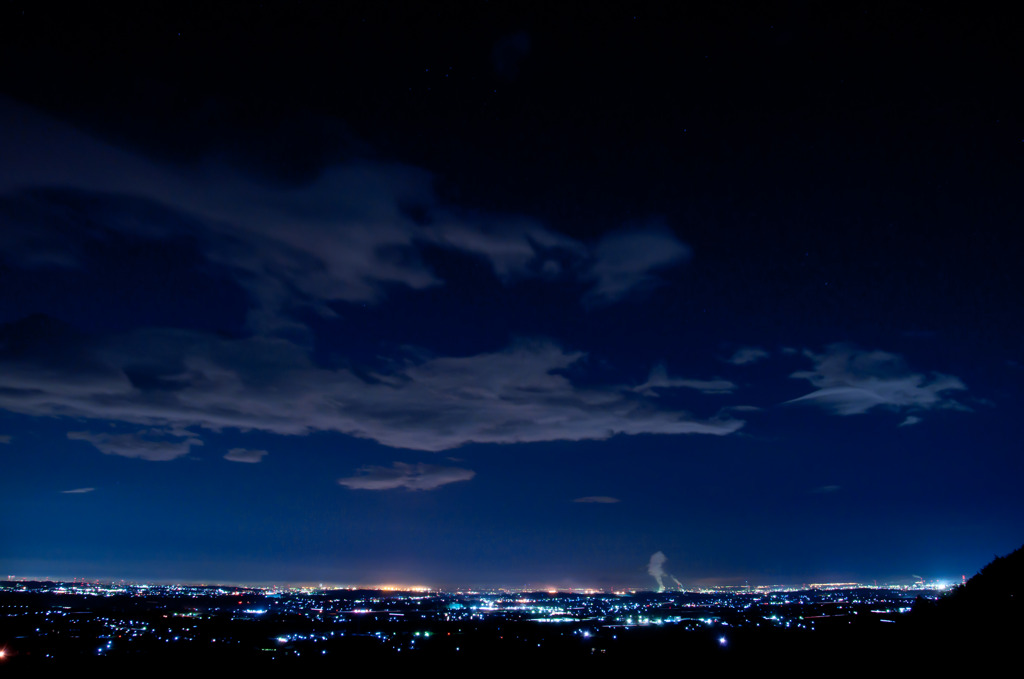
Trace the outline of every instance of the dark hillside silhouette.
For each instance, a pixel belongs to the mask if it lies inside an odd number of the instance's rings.
[[[935,662],[954,663],[966,667],[993,666],[1003,659],[1009,660],[1016,652],[1024,625],[1021,590],[1024,573],[1024,546],[1005,556],[998,556],[964,584],[955,588],[937,601],[918,600],[914,608],[909,632],[917,647],[931,650]]]
[[[939,608],[953,613],[986,613],[1018,617],[1022,607],[1022,582],[1024,582],[1024,545],[1007,556],[997,557],[964,585],[955,589],[939,603]]]

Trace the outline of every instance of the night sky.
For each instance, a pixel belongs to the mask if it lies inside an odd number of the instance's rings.
[[[666,570],[685,584],[957,579],[1024,543],[1023,354],[1024,101],[1020,19],[930,3],[707,3],[700,9],[506,3],[299,3],[84,5],[6,2],[0,16],[0,576],[268,583],[654,587],[647,561],[660,550]]]

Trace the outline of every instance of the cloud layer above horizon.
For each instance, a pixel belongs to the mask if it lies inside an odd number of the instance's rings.
[[[70,438],[87,441],[106,454],[166,461],[187,455],[190,446],[202,444],[188,428],[254,430],[294,436],[327,430],[373,440],[392,447],[436,452],[470,443],[517,443],[542,441],[604,439],[617,434],[730,434],[744,423],[726,414],[700,419],[680,410],[663,408],[628,385],[578,386],[564,373],[585,355],[564,350],[549,340],[519,343],[503,351],[466,357],[398,358],[387,374],[316,366],[302,347],[280,338],[255,337],[233,340],[182,330],[151,329],[109,338],[86,338],[41,318],[2,328],[8,351],[0,350],[0,407],[25,415],[74,417],[130,423],[149,428],[138,434],[73,432]],[[49,345],[45,356],[15,355],[9,348],[32,340]]]
[[[467,262],[483,263],[500,286],[512,290],[529,283],[535,295],[571,290],[573,305],[591,315],[641,302],[671,271],[693,260],[695,252],[657,215],[586,239],[563,234],[529,216],[469,210],[441,200],[429,171],[403,164],[360,158],[329,164],[303,184],[267,185],[214,158],[189,166],[162,163],[99,140],[19,105],[0,100],[0,142],[9,158],[0,171],[0,247],[6,264],[26,271],[90,270],[98,267],[96,256],[116,248],[176,246],[184,271],[200,270],[237,288],[247,300],[244,332],[236,337],[187,327],[141,327],[89,334],[48,317],[32,317],[0,326],[0,408],[28,416],[78,418],[91,422],[67,435],[108,455],[160,462],[182,459],[203,443],[202,431],[270,432],[287,436],[333,431],[401,449],[438,452],[466,445],[601,440],[618,435],[736,434],[747,423],[736,414],[778,405],[749,402],[741,371],[800,359],[813,365],[788,375],[809,382],[814,390],[786,402],[819,407],[836,415],[857,415],[878,408],[901,412],[903,426],[918,423],[926,410],[967,408],[953,397],[967,388],[956,376],[912,372],[898,355],[835,343],[820,353],[771,352],[758,346],[741,347],[719,362],[735,375],[673,375],[661,357],[651,357],[646,380],[611,378],[594,368],[624,357],[597,356],[552,337],[531,335],[496,347],[441,356],[412,344],[380,348],[374,365],[357,365],[343,356],[327,361],[317,354],[316,319],[338,319],[339,304],[387,305],[396,288],[419,294],[445,288],[449,282],[431,263],[430,252],[442,251]],[[373,467],[342,481],[349,487],[437,488],[451,469],[397,465],[392,468]],[[238,445],[222,457],[249,465],[263,460],[267,452]],[[135,430],[99,431],[102,422],[120,423]]]

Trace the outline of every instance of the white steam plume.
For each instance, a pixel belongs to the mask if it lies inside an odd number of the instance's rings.
[[[664,578],[667,577],[671,579],[681,591],[683,587],[682,583],[673,575],[665,571],[663,566],[667,559],[663,552],[657,550],[650,558],[648,565],[648,573],[656,580],[658,587],[657,592],[665,592]]]
[[[663,581],[665,574],[663,565],[668,558],[660,551],[656,551],[650,558],[648,565],[648,573],[657,580],[658,590],[660,593],[665,589]]]

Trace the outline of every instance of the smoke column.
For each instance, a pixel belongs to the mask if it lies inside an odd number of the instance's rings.
[[[650,558],[648,565],[648,573],[656,579],[659,593],[665,590],[663,580],[665,573],[663,565],[668,558],[660,551],[656,551]]]

